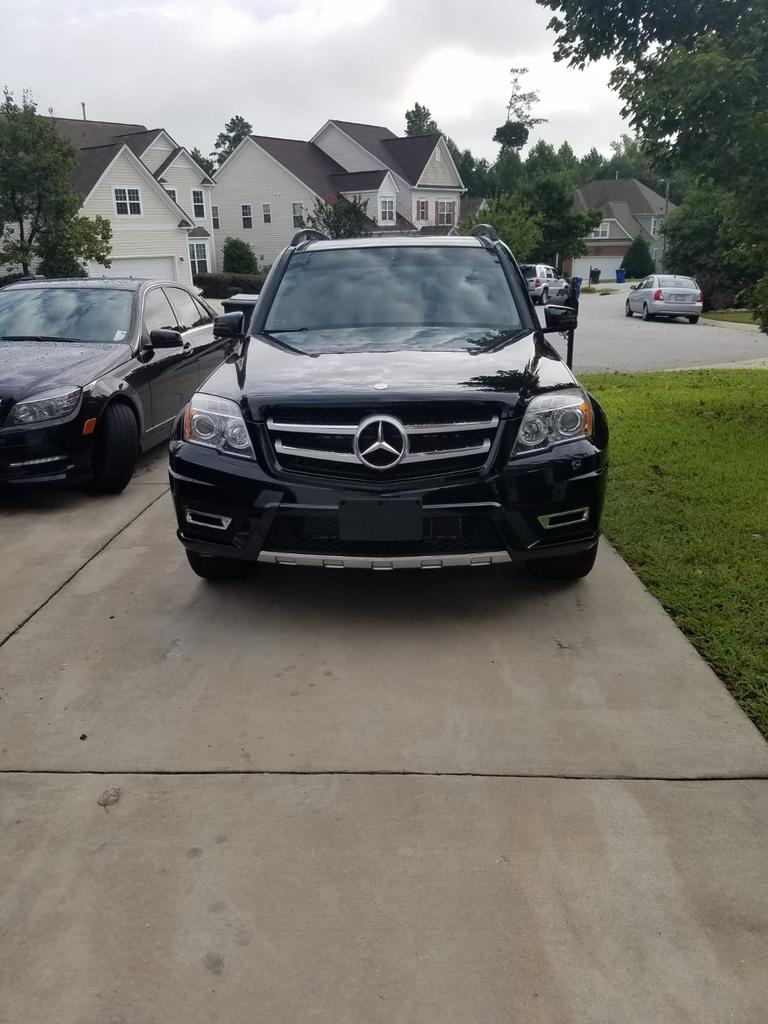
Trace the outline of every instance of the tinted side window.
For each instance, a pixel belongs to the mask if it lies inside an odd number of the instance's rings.
[[[178,325],[180,330],[188,330],[198,325],[200,318],[200,314],[196,305],[190,294],[180,288],[168,287],[166,291],[175,311]]]
[[[161,288],[155,288],[146,294],[144,308],[144,324],[147,332],[157,329],[176,329],[177,319],[164,293]]]
[[[198,325],[213,323],[213,316],[197,299],[193,298],[193,301],[198,311]]]

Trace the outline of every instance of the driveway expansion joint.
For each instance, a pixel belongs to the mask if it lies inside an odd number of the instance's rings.
[[[617,781],[682,782],[735,782],[768,780],[768,772],[725,775],[698,774],[654,775],[610,774],[483,772],[396,770],[361,770],[338,769],[295,770],[223,769],[187,770],[56,769],[0,769],[0,776],[40,775],[105,777],[110,776],[163,777],[246,777],[250,776],[319,777],[348,776],[352,777],[439,778],[458,778],[575,781]]]

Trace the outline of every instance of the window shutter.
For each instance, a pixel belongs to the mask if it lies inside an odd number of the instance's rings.
[[[451,213],[451,223],[454,224],[456,223],[456,202],[452,201],[450,205]]]
[[[435,226],[439,226],[439,202],[437,199],[435,202],[435,221],[434,219]]]

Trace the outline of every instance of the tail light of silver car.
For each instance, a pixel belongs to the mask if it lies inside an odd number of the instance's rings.
[[[659,288],[655,290],[655,291],[652,297],[654,301],[663,301],[664,297],[663,290]]]

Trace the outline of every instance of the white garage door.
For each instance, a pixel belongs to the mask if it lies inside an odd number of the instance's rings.
[[[574,260],[573,276],[577,276],[582,278],[587,281],[589,276],[590,267],[600,269],[601,273],[601,281],[610,280],[615,280],[615,272],[620,266],[624,256],[618,256],[614,257],[588,257],[578,258]]]
[[[96,277],[125,278],[158,278],[168,280],[176,280],[175,266],[176,260],[172,257],[135,257],[130,258],[113,258],[110,267],[106,268],[94,262],[89,265],[89,276]]]

